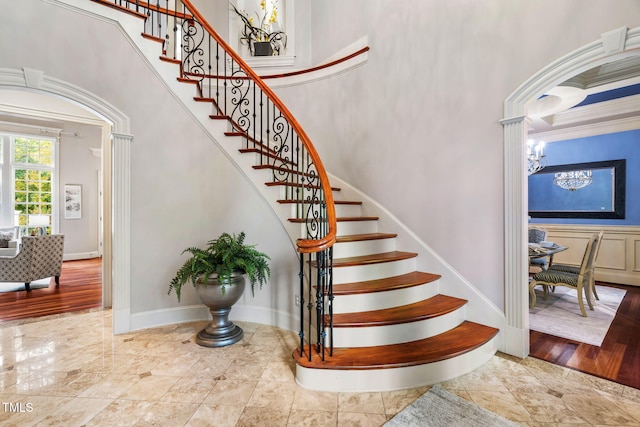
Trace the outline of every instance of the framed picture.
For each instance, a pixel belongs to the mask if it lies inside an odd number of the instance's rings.
[[[529,176],[529,216],[536,218],[578,218],[601,219],[625,219],[626,183],[626,159],[618,160],[562,165],[546,167],[541,171]],[[575,189],[560,186],[556,182],[562,173],[581,172],[584,171],[590,175],[589,185]]]
[[[65,219],[81,219],[82,215],[82,189],[81,185],[66,184],[64,188],[65,198]]]

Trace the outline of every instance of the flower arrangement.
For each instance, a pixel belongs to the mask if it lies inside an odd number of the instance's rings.
[[[249,16],[246,11],[237,9],[235,5],[231,4],[234,11],[240,18],[244,25],[240,35],[240,42],[247,45],[252,55],[256,55],[256,43],[268,43],[271,53],[268,53],[269,56],[273,54],[278,55],[286,49],[287,37],[285,33],[279,29],[277,20],[278,16],[278,11],[277,6],[278,0],[271,0],[268,5],[266,0],[260,0],[261,16],[255,11],[257,21],[253,16]]]

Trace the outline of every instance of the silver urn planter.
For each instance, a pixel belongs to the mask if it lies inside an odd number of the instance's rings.
[[[245,284],[246,280],[244,274],[237,272],[233,272],[229,280],[220,282],[216,276],[211,276],[207,282],[196,281],[196,291],[202,302],[208,307],[213,318],[207,327],[198,333],[196,343],[202,346],[209,347],[218,347],[227,346],[235,343],[242,339],[244,334],[242,329],[229,320],[228,316],[232,307],[242,296],[245,289]]]

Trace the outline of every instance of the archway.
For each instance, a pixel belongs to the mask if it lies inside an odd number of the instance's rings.
[[[505,247],[505,315],[506,319],[505,338],[505,349],[507,353],[520,357],[526,357],[529,353],[528,294],[528,288],[522,284],[527,282],[528,262],[525,250],[527,240],[527,177],[525,165],[526,143],[528,132],[525,105],[528,101],[542,95],[546,91],[571,77],[596,66],[634,55],[640,55],[640,28],[629,30],[626,26],[603,34],[600,39],[573,52],[550,64],[533,76],[511,94],[505,101],[505,108],[503,121],[505,188],[505,227],[504,231]]]
[[[128,117],[109,103],[93,94],[70,84],[45,75],[43,71],[26,68],[22,70],[8,69],[0,69],[0,88],[20,89],[27,90],[50,96],[57,96],[82,107],[99,117],[111,126],[111,133],[103,135],[104,211],[104,222],[106,231],[103,250],[104,288],[106,304],[112,306],[113,316],[113,330],[115,334],[130,331],[130,246],[129,223],[130,214],[129,195],[129,161],[130,143],[133,138],[129,133],[130,126]],[[114,240],[110,239],[112,235],[119,236]]]

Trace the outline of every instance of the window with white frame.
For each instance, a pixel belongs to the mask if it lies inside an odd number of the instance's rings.
[[[54,232],[53,228],[56,209],[56,139],[23,135],[10,135],[0,135],[2,142],[1,182],[3,182],[0,207],[2,211],[0,217],[6,223],[20,226],[22,235]]]

